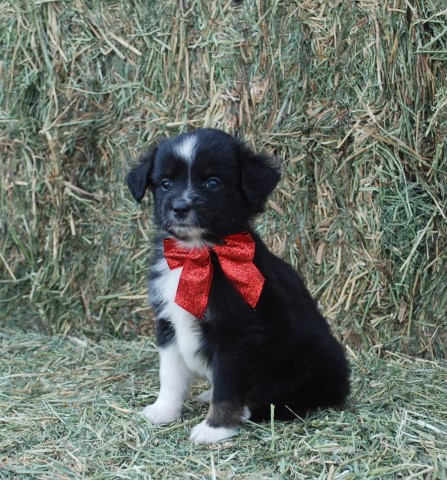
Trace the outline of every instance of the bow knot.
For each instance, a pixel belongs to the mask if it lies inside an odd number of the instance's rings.
[[[174,238],[164,239],[164,254],[170,270],[183,267],[174,302],[198,318],[202,318],[206,310],[213,274],[213,267],[211,259],[211,250],[215,253],[224,274],[249,306],[253,308],[257,305],[265,280],[262,274],[253,263],[255,248],[255,243],[251,235],[247,232],[226,236],[222,245],[215,245],[211,248],[205,247],[198,249],[188,249],[180,247]]]

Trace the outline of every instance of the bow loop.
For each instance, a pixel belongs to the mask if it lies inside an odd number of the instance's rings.
[[[206,310],[213,274],[213,269],[210,254],[210,249],[206,247],[199,249],[187,249],[180,247],[174,239],[164,239],[164,253],[170,270],[183,267],[174,302],[198,318],[202,318]],[[254,240],[248,232],[226,236],[223,244],[212,247],[216,255],[223,272],[245,301],[253,308],[257,305],[265,280],[262,274],[253,263],[255,248]]]
[[[223,271],[246,302],[254,309],[259,299],[265,280],[262,274],[253,263],[255,248],[255,243],[249,233],[241,233],[227,237],[225,241],[224,245],[214,247]]]

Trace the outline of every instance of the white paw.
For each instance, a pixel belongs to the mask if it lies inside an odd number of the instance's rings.
[[[161,424],[170,423],[175,421],[180,418],[181,414],[181,407],[180,409],[167,402],[157,400],[154,404],[145,407],[141,413],[154,424]]]
[[[247,406],[244,406],[243,413],[241,417],[241,421],[244,422],[246,422],[251,416],[251,412]]]
[[[199,395],[196,398],[197,401],[204,404],[209,404],[211,400],[211,389],[210,389],[203,392]]]
[[[234,435],[238,432],[238,428],[227,428],[223,427],[215,428],[208,425],[205,420],[199,424],[194,427],[191,431],[190,440],[195,443],[202,444],[207,444],[219,442],[228,438]]]

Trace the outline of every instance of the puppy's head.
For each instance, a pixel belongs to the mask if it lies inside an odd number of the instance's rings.
[[[156,224],[171,235],[185,242],[196,243],[218,241],[221,237],[246,230],[252,217],[262,211],[268,196],[273,190],[280,178],[279,170],[267,155],[256,155],[239,140],[221,131],[212,129],[201,129],[163,141],[140,159],[139,164],[128,173],[127,182],[134,199],[140,202],[148,188],[154,196],[154,215]]]

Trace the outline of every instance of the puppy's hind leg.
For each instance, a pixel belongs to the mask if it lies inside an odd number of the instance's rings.
[[[199,403],[206,404],[210,404],[211,400],[212,389],[211,388],[203,392],[196,397],[196,399]]]
[[[142,412],[152,423],[159,424],[170,423],[180,418],[183,402],[191,384],[192,375],[183,358],[176,343],[174,342],[167,346],[160,348],[160,391],[157,399],[154,404],[147,406]]]

